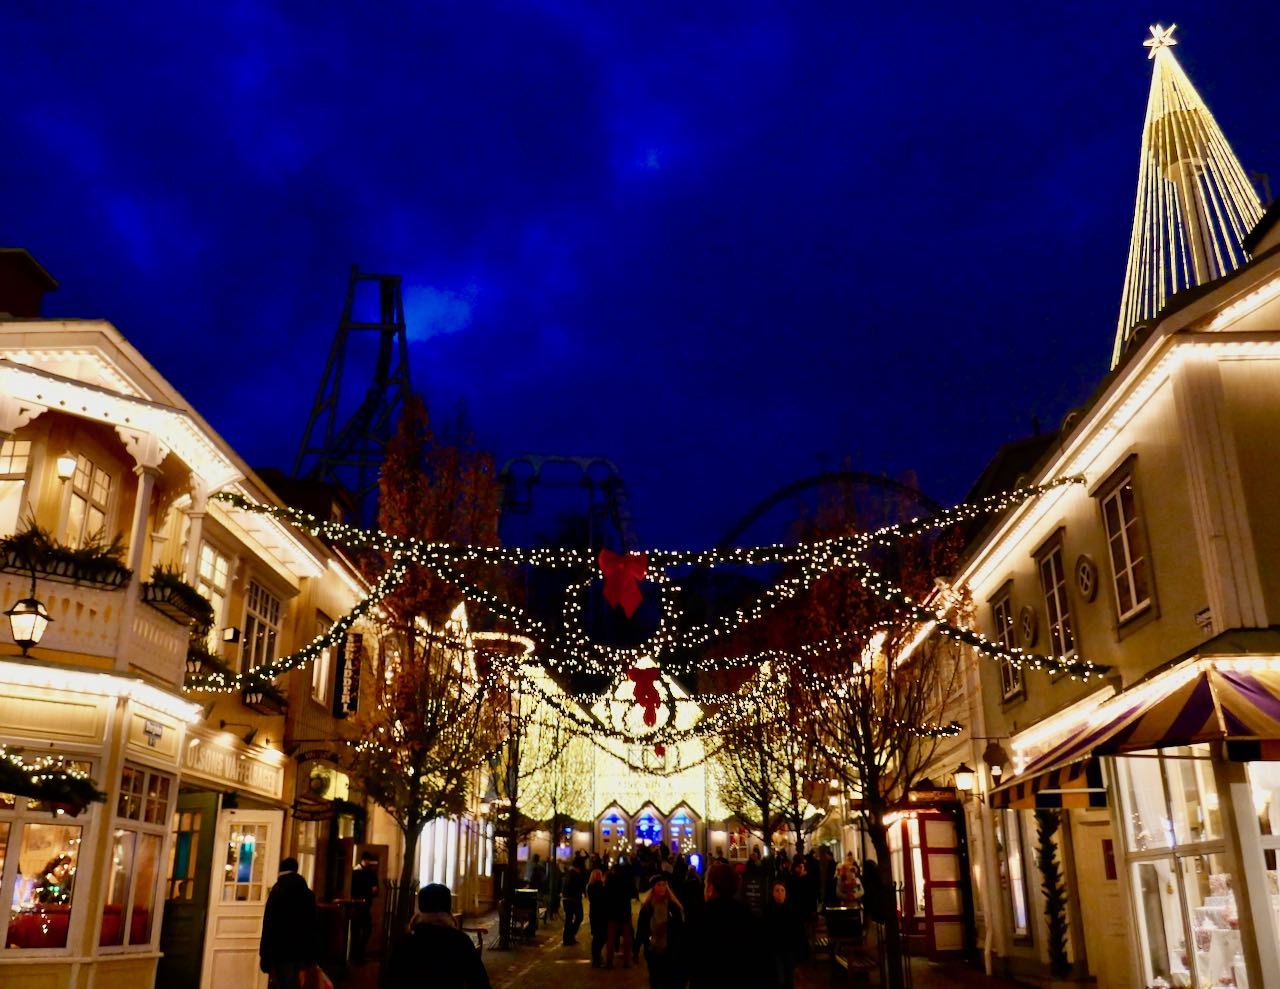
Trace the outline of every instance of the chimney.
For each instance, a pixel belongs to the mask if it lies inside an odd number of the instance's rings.
[[[40,318],[44,294],[57,289],[58,284],[27,250],[20,248],[0,248],[0,317]]]

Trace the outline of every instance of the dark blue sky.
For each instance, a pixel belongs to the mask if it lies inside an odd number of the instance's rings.
[[[607,455],[623,470],[640,539],[650,545],[707,545],[774,488],[848,456],[862,470],[917,471],[923,488],[943,501],[959,499],[997,445],[1029,432],[1033,415],[1050,427],[1087,395],[1108,366],[1130,226],[1149,70],[1141,44],[1149,23],[1178,21],[1179,56],[1247,168],[1280,174],[1274,59],[1280,4],[1030,4],[482,4],[51,4],[21,1],[0,8],[5,137],[0,155],[0,243],[28,247],[62,283],[47,313],[110,318],[253,464],[291,463],[325,361],[352,264],[405,275],[415,381],[438,411],[465,399],[479,440],[503,458],[525,451]]]

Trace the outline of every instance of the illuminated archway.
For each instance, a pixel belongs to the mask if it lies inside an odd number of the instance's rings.
[[[608,808],[596,819],[596,851],[603,857],[607,858],[624,852],[629,854],[632,846],[631,837],[631,818],[616,804]]]

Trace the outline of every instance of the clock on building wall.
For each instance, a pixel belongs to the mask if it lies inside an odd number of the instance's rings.
[[[1098,587],[1098,576],[1097,565],[1091,557],[1085,554],[1081,554],[1076,561],[1075,570],[1076,585],[1082,599],[1087,602],[1091,602],[1096,598]]]
[[[1025,648],[1030,648],[1035,645],[1038,635],[1038,620],[1036,612],[1030,605],[1022,607],[1019,613],[1018,632],[1020,643]]]

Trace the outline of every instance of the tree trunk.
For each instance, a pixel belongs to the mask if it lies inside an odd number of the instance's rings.
[[[886,808],[869,810],[867,818],[868,830],[889,901],[885,913],[883,950],[885,959],[885,966],[888,989],[904,989],[904,977],[903,942],[897,895],[894,885],[887,839],[887,830],[882,822]]]
[[[394,917],[396,928],[393,934],[393,938],[398,936],[408,929],[409,922],[416,908],[416,850],[425,821],[420,822],[405,829],[404,834],[405,843],[400,872],[398,898]]]

